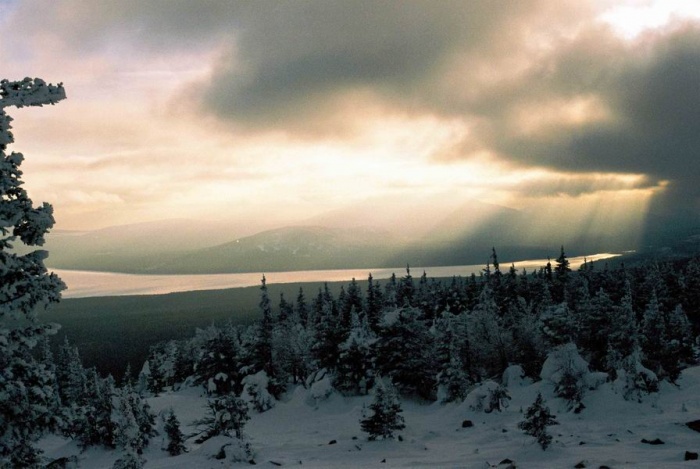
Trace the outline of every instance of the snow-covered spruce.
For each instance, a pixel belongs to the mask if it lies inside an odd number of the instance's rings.
[[[405,428],[404,418],[401,414],[402,410],[400,401],[391,386],[385,386],[381,379],[378,379],[373,403],[366,410],[364,418],[360,422],[362,431],[369,434],[368,438],[370,441],[379,438],[385,439],[394,437],[395,432],[399,431]]]
[[[185,452],[186,452],[185,441],[185,437],[182,432],[180,427],[180,423],[171,407],[163,416],[163,430],[168,438],[166,450],[171,456],[177,456]]]
[[[43,245],[45,235],[54,224],[52,205],[45,203],[36,208],[22,186],[20,166],[24,158],[20,153],[7,153],[7,146],[14,141],[10,123],[12,119],[4,112],[7,107],[39,106],[55,103],[66,97],[62,85],[49,85],[41,79],[26,78],[20,81],[0,80],[0,467],[29,467],[39,465],[41,452],[35,448],[35,442],[44,432],[56,426],[57,403],[54,374],[50,366],[37,360],[32,350],[47,336],[56,332],[56,327],[40,323],[37,313],[60,299],[60,292],[66,287],[56,275],[48,273],[44,263],[46,251],[36,250],[22,256],[12,251],[13,244],[18,241],[30,247]]]
[[[556,417],[551,413],[544,400],[540,392],[538,392],[535,402],[526,410],[524,421],[520,422],[518,426],[527,434],[535,437],[537,442],[545,451],[552,441],[552,437],[547,431],[547,426],[557,425]]]

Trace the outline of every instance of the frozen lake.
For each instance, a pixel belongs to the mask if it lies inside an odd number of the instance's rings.
[[[198,290],[211,290],[254,286],[260,284],[262,273],[186,275],[147,275],[53,269],[69,287],[62,295],[67,298],[157,294]],[[370,272],[375,279],[387,279],[394,273],[399,277],[405,275],[405,266],[394,268],[381,268],[279,272],[265,272],[268,284],[330,281],[349,281],[353,278],[364,281]],[[431,267],[411,267],[412,276],[419,277],[425,269],[428,276],[433,278],[459,276],[468,276],[474,273],[478,274],[485,265],[472,265]],[[515,267],[519,269],[526,268],[529,272],[546,264],[547,259],[537,259],[515,262]],[[619,254],[601,253],[585,256],[590,262],[618,256]],[[584,256],[569,258],[572,270],[576,270],[584,261]],[[510,264],[501,263],[503,272],[509,270]]]

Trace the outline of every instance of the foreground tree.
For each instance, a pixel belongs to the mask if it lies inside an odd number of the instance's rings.
[[[164,430],[168,438],[167,451],[172,456],[177,456],[187,451],[185,445],[185,437],[180,428],[180,423],[171,407],[163,417],[164,421]]]
[[[26,78],[21,81],[0,80],[0,467],[25,467],[38,465],[41,452],[32,445],[53,423],[52,398],[55,394],[53,373],[35,358],[32,349],[46,337],[56,331],[56,326],[41,324],[37,316],[38,311],[60,300],[60,292],[66,287],[56,275],[48,273],[43,261],[47,256],[46,251],[36,250],[23,255],[12,251],[16,240],[29,247],[44,245],[44,236],[54,224],[53,209],[47,202],[36,208],[22,186],[20,166],[24,155],[14,152],[7,154],[7,146],[14,141],[10,128],[11,119],[5,112],[6,107],[40,106],[55,103],[66,97],[62,85],[55,86],[46,84],[43,80]]]
[[[368,440],[374,440],[380,437],[384,439],[389,438],[393,438],[395,432],[405,428],[404,419],[401,414],[402,410],[399,399],[395,392],[390,388],[385,388],[379,378],[374,401],[368,408],[373,412],[360,421],[362,430],[369,434]]]
[[[538,393],[537,397],[533,405],[528,408],[525,415],[526,419],[517,425],[526,433],[536,438],[539,445],[544,451],[551,444],[552,438],[547,431],[547,427],[558,424],[555,417],[546,405],[541,393]]]

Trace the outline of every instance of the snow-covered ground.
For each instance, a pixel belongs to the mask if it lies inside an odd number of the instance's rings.
[[[245,430],[254,451],[253,459],[258,466],[322,468],[392,467],[468,468],[507,467],[503,460],[510,459],[518,468],[571,468],[581,463],[588,468],[654,468],[695,467],[698,461],[684,462],[685,451],[700,451],[700,435],[685,426],[685,422],[700,419],[700,366],[685,370],[677,386],[663,382],[659,394],[649,396],[641,403],[624,401],[609,382],[586,394],[583,401],[586,407],[580,414],[568,412],[564,401],[553,396],[552,386],[545,381],[510,383],[509,390],[512,400],[504,412],[486,413],[470,409],[468,403],[438,404],[404,400],[402,404],[406,427],[401,433],[402,440],[368,441],[359,424],[364,404],[371,403],[372,397],[344,397],[335,393],[321,401],[314,400],[309,390],[299,387],[268,412],[254,413]],[[198,445],[190,438],[187,443],[190,453],[171,458],[162,448],[163,432],[155,437],[144,454],[147,468],[219,468],[232,466],[230,459],[218,460],[212,457],[228,440],[220,438]],[[156,414],[169,407],[173,407],[185,434],[195,433],[195,427],[190,424],[204,415],[206,400],[203,388],[190,387],[148,399]],[[517,427],[525,409],[532,404],[540,390],[560,424],[548,428],[554,438],[551,446],[545,452]],[[110,468],[120,452],[95,448],[80,453],[75,444],[59,437],[50,437],[41,442],[48,458],[79,454],[80,468]],[[640,442],[659,438],[665,444],[651,445]],[[463,420],[472,420],[473,427],[462,428]],[[249,466],[249,461],[232,464],[237,467]]]

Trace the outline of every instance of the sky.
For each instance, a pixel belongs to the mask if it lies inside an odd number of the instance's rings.
[[[538,213],[559,213],[571,226],[620,224],[625,230],[641,229],[650,212],[675,220],[697,215],[700,204],[700,131],[700,2],[678,0],[368,1],[299,0],[295,1],[73,0],[0,0],[0,61],[5,78],[39,77],[65,86],[68,98],[54,107],[7,109],[14,118],[15,150],[25,153],[25,184],[35,202],[52,202],[60,229],[86,229],[169,218],[225,220],[257,227],[294,223],[363,200],[430,197],[481,201],[529,211],[536,226]]]

